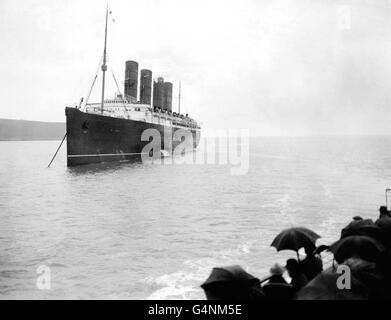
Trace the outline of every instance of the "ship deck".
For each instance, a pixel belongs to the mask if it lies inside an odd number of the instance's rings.
[[[84,112],[90,114],[101,115],[114,118],[131,120],[145,122],[147,123],[178,128],[190,128],[197,131],[201,130],[200,123],[188,117],[184,117],[176,116],[165,111],[155,111],[148,105],[133,103],[131,103],[125,100],[105,100],[103,110],[100,103],[92,103],[86,105]]]

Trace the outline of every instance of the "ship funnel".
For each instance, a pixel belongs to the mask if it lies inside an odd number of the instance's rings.
[[[164,78],[159,77],[157,80],[158,81],[154,81],[154,85],[153,90],[154,88],[153,97],[153,106],[156,107],[163,109],[164,107]]]
[[[144,69],[140,71],[140,102],[143,104],[151,105],[152,84],[152,71]]]
[[[172,100],[173,84],[169,82],[165,82],[164,85],[164,101],[163,106],[164,104],[164,109],[170,112],[172,112]]]
[[[138,86],[138,70],[139,66],[137,62],[133,61],[126,61],[125,82],[125,97],[131,97],[135,98],[131,100],[137,100]]]

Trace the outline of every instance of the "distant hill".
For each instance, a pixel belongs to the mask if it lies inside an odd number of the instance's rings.
[[[20,120],[0,119],[0,141],[18,141],[53,140],[61,140],[66,132],[66,127],[65,123],[53,122],[46,122],[32,121]]]

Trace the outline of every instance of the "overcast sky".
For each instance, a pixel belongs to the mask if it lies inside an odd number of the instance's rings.
[[[177,96],[178,80],[182,80],[183,110],[204,123],[205,128],[249,128],[252,134],[263,135],[346,134],[391,134],[391,2],[383,0],[370,1],[358,0],[351,1],[291,0],[279,1],[257,0],[218,1],[212,0],[111,0],[110,5],[115,21],[109,24],[108,52],[111,66],[122,89],[125,60],[137,60],[142,68],[152,69],[154,77],[163,76],[174,83],[174,95]],[[103,51],[105,0],[0,0],[0,98],[0,118],[58,121],[65,121],[64,108],[67,104],[73,104],[87,94]],[[115,85],[109,72],[108,96],[115,93]],[[92,100],[99,99],[100,81],[96,87]]]

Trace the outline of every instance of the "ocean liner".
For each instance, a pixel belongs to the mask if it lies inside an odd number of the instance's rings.
[[[105,37],[104,44],[103,63],[101,67],[102,75],[102,88],[101,101],[97,103],[89,103],[89,97],[97,79],[96,75],[89,94],[84,104],[82,100],[79,106],[71,107],[66,107],[67,151],[67,163],[69,167],[93,163],[131,160],[142,156],[144,148],[151,141],[143,141],[142,136],[146,129],[156,129],[160,136],[160,154],[167,156],[180,144],[187,140],[186,150],[197,147],[200,139],[201,128],[199,123],[188,116],[180,114],[180,88],[178,106],[179,112],[172,112],[172,95],[173,85],[160,77],[152,82],[152,71],[144,69],[138,72],[139,66],[136,61],[126,61],[124,94],[118,92],[113,99],[105,99],[105,77],[107,69],[107,25],[109,12],[107,8],[106,13]],[[193,139],[174,139],[174,134],[178,129]],[[117,82],[114,76],[118,91],[120,91]],[[140,92],[138,100],[138,90]]]

